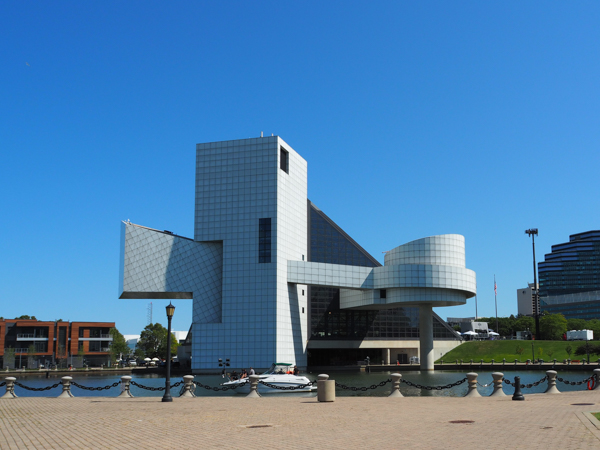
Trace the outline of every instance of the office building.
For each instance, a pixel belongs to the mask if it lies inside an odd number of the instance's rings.
[[[528,316],[534,316],[534,311],[536,311],[535,304],[535,298],[534,283],[528,283],[528,287],[519,289],[517,289],[518,314]]]
[[[120,298],[189,299],[193,301],[191,364],[194,372],[215,371],[219,360],[229,359],[234,367],[265,368],[275,361],[295,363],[299,366],[353,363],[367,355],[374,361],[392,362],[403,354],[420,356],[423,370],[432,370],[434,358],[461,342],[459,336],[432,311],[432,307],[458,305],[475,295],[475,273],[465,267],[465,245],[463,236],[452,234],[428,237],[399,246],[387,253],[383,267],[307,198],[307,162],[278,136],[198,144],[196,150],[196,193],[194,239],[126,222],[122,226]]]
[[[566,318],[600,319],[600,231],[595,230],[576,234],[570,236],[569,242],[552,246],[552,252],[545,255],[545,261],[538,263],[540,299],[541,312],[554,313],[562,313]]]

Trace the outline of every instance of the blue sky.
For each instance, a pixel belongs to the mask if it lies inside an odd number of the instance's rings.
[[[148,300],[118,300],[120,221],[124,220],[193,237],[195,143],[278,134],[309,162],[309,198],[381,262],[383,252],[412,240],[436,234],[459,233],[466,237],[467,267],[478,273],[478,315],[494,315],[494,274],[498,284],[498,315],[517,314],[516,290],[533,281],[531,240],[523,230],[538,227],[537,260],[575,233],[599,228],[600,49],[600,4],[596,2],[356,2],[352,1],[304,2],[1,2],[0,6],[0,135],[2,196],[0,206],[0,315],[9,318],[26,314],[42,319],[114,321],[123,334],[137,334],[145,327]],[[191,321],[191,302],[179,300],[173,323],[175,330],[187,330]],[[464,306],[436,310],[442,317],[475,315],[474,299]],[[154,302],[154,320],[166,323],[163,300]]]

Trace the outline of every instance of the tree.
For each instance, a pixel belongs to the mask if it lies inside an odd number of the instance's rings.
[[[567,330],[567,321],[563,314],[548,314],[540,318],[540,331],[543,339],[550,340],[561,340],[563,335]]]
[[[141,348],[137,348],[134,350],[134,354],[135,358],[140,360],[145,358],[145,353]]]
[[[153,358],[156,357],[163,359],[167,359],[167,329],[158,323],[150,324],[145,327],[141,334],[136,347],[143,350],[145,357]],[[177,349],[179,345],[174,335],[172,333],[171,340],[171,355],[177,355]]]
[[[567,320],[567,329],[570,330],[580,330],[587,329],[587,321],[584,319],[574,318],[572,318]]]
[[[600,339],[600,320],[596,319],[592,319],[588,321],[587,320],[586,328],[593,331],[594,340],[596,340]]]
[[[535,321],[533,317],[525,316],[521,316],[516,319],[516,320],[514,324],[514,331],[518,331],[535,330]]]
[[[588,342],[587,342],[577,347],[574,353],[575,355],[580,356],[589,354],[592,355],[597,354],[595,355],[600,355],[600,344],[592,344]]]
[[[522,353],[523,355],[524,349],[524,348],[519,345],[518,344],[515,350],[516,354],[519,356],[519,360],[520,360]]]
[[[15,367],[15,360],[16,352],[15,348],[11,347],[7,348],[5,348],[4,354],[3,363],[6,368],[11,368],[11,369]]]
[[[67,351],[65,346],[63,345],[59,345],[56,352],[56,356],[57,366],[62,367],[66,367],[67,355]]]
[[[126,356],[130,354],[131,350],[128,345],[123,335],[115,328],[111,328],[109,331],[110,336],[112,337],[112,341],[110,345],[111,360],[114,362],[118,360],[122,355]]]
[[[19,317],[14,318],[16,319],[14,320],[37,320],[35,316],[23,315]]]

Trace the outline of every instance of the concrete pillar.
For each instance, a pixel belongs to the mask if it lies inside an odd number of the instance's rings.
[[[329,380],[329,375],[325,374],[318,375],[317,388],[317,400],[320,402],[331,402],[335,401],[335,380]]]
[[[556,394],[560,393],[556,386],[556,382],[557,372],[552,370],[546,371],[546,372],[548,380],[548,386],[545,392],[545,393],[552,394]]]
[[[181,397],[192,398],[196,397],[194,392],[195,390],[195,386],[193,383],[194,376],[192,375],[186,375],[183,377],[184,381],[184,391]]]
[[[387,349],[383,349],[382,352],[382,359],[384,360],[384,364],[389,365],[390,363],[390,350],[389,348]]]
[[[493,382],[493,393],[489,396],[503,396],[507,395],[503,392],[503,373],[498,372],[494,372],[493,374],[492,372]]]
[[[420,320],[419,318],[420,346],[420,371],[433,371],[434,369],[433,329],[432,306],[431,304],[419,305],[419,312]]]
[[[402,375],[398,373],[393,373],[392,375],[391,373],[392,385],[392,389],[391,393],[388,397],[403,397],[399,389],[402,377]]]
[[[72,377],[67,376],[63,377],[62,377],[61,381],[62,387],[62,393],[56,398],[69,398],[74,397],[71,392],[70,389],[70,384],[72,380]]]
[[[0,398],[4,399],[9,398],[17,398],[16,394],[14,392],[14,384],[17,378],[13,377],[7,377],[5,378],[6,388],[6,393],[1,397]]]
[[[261,397],[258,391],[258,384],[260,377],[259,375],[251,375],[249,376],[250,382],[250,391],[248,395],[245,397],[250,398],[259,398]]]
[[[477,389],[477,380],[478,374],[476,373],[471,372],[466,374],[466,376],[468,380],[468,391],[465,397],[481,397]]]
[[[121,379],[121,386],[122,390],[120,395],[117,397],[133,397],[133,396],[130,391],[130,384],[132,377],[130,376],[122,376]]]

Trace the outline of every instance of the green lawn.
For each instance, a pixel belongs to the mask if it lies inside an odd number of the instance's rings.
[[[482,358],[485,362],[491,362],[492,358],[496,362],[501,362],[504,358],[508,361],[514,362],[515,358],[523,362],[529,359],[533,359],[532,354],[532,343],[535,359],[542,359],[545,361],[550,361],[554,359],[561,361],[569,358],[566,348],[571,345],[572,350],[571,359],[576,360],[585,359],[581,356],[575,356],[575,349],[584,343],[581,341],[570,342],[566,341],[540,341],[518,340],[499,340],[497,341],[469,341],[462,344],[445,355],[441,359],[448,363],[458,360],[479,362]],[[597,355],[590,355],[590,362],[599,360]],[[517,347],[521,347],[524,350],[520,356],[517,352]]]

